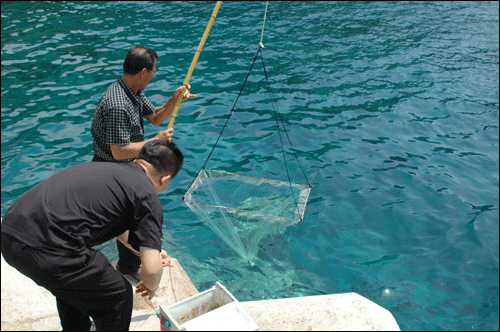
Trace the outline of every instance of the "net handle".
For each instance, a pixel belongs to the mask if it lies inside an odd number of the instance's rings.
[[[210,31],[216,17],[219,9],[223,1],[217,1],[216,5],[200,42],[194,56],[187,74],[183,84],[184,87],[176,102],[175,106],[173,111],[167,128],[169,129],[172,128],[176,117],[185,92],[194,69]]]

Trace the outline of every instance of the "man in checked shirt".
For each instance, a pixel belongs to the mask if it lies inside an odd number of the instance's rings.
[[[91,129],[93,140],[94,162],[101,162],[134,161],[142,147],[146,142],[159,139],[171,140],[173,133],[173,128],[158,132],[153,138],[145,140],[143,118],[147,119],[152,124],[158,126],[168,119],[172,113],[177,100],[182,92],[183,86],[177,88],[168,102],[161,106],[155,108],[143,92],[150,81],[155,76],[157,63],[159,58],[156,52],[148,47],[134,46],[129,51],[124,62],[124,72],[118,81],[110,85],[97,105],[93,119]],[[139,269],[141,262],[139,257],[119,241],[117,241],[119,260],[116,269],[123,274],[128,275],[139,281],[140,277]],[[181,101],[185,101],[196,96],[190,93],[190,84],[188,86]]]

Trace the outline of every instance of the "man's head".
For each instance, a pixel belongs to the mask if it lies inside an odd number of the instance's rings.
[[[125,74],[134,75],[138,73],[145,68],[149,71],[153,71],[154,66],[159,61],[159,57],[155,51],[147,47],[139,46],[133,46],[128,52],[125,60],[123,65]]]
[[[171,179],[175,177],[182,167],[184,158],[182,153],[173,142],[165,140],[153,140],[144,144],[136,159],[137,162],[146,167],[146,171],[156,188],[158,193],[160,193],[166,189]]]
[[[156,70],[156,65],[159,59],[159,57],[155,51],[147,47],[139,46],[134,46],[128,52],[123,66],[124,70],[124,75],[137,76],[138,89],[141,91],[144,90],[147,85],[152,78],[155,74]]]

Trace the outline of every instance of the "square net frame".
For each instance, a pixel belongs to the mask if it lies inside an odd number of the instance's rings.
[[[255,57],[242,87],[217,140],[204,164],[182,199],[196,215],[242,257],[250,262],[256,258],[258,250],[258,243],[263,237],[284,231],[285,227],[303,221],[306,206],[310,192],[312,188],[294,150],[276,103],[269,81],[264,62],[261,45]],[[270,94],[283,155],[285,169],[288,177],[289,182],[205,168],[223,133],[233,112],[259,54],[261,55],[262,65],[268,90]],[[296,184],[291,182],[284,150],[279,121],[282,126],[296,160],[308,185]]]
[[[204,219],[210,217],[214,214],[222,214],[228,216],[235,216],[243,220],[264,220],[270,222],[276,222],[286,225],[294,224],[302,221],[311,188],[310,186],[270,179],[211,169],[203,168],[199,173],[183,197],[183,201],[198,215]]]

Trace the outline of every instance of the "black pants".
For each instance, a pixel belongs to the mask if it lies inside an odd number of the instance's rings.
[[[133,290],[129,282],[113,268],[105,256],[97,251],[91,249],[87,255],[69,257],[51,254],[30,247],[18,241],[6,234],[1,233],[1,251],[6,262],[20,272],[51,292],[56,298],[58,311],[63,331],[89,331],[91,324],[89,317],[92,317],[97,329],[115,331],[123,330],[127,331],[130,325],[133,303]]]
[[[138,271],[141,264],[140,258],[132,251],[124,245],[119,241],[117,240],[118,257],[119,257],[117,265],[122,273],[126,274],[133,273]],[[109,162],[101,158],[95,155],[92,162]]]

